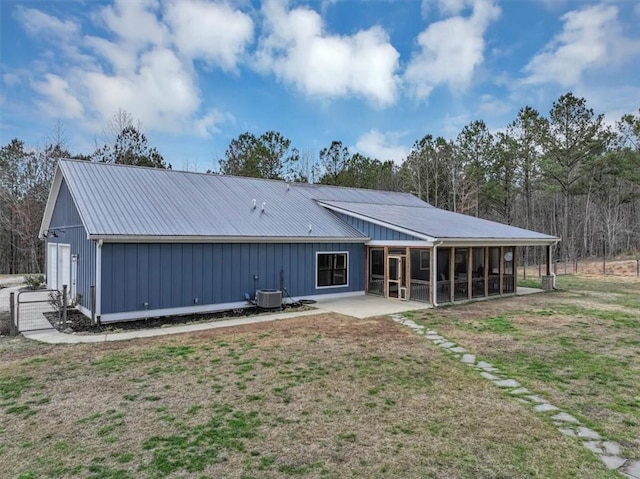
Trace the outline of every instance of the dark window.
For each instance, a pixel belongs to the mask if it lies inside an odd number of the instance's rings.
[[[319,253],[317,256],[317,287],[338,286],[347,285],[347,271],[348,257],[347,253]]]

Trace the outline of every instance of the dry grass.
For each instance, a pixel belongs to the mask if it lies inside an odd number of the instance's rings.
[[[559,284],[565,290],[554,293],[468,304],[458,307],[428,312],[420,317],[424,323],[437,329],[445,335],[467,347],[559,406],[577,416],[607,437],[621,443],[627,456],[640,459],[640,281],[630,278],[597,278],[584,276],[560,277]]]
[[[587,451],[562,436],[551,426],[436,347],[386,318],[361,320],[335,315],[318,315],[293,320],[133,342],[57,347],[39,345],[20,340],[0,340],[0,456],[6,477],[80,477],[99,478],[178,477],[273,478],[295,477],[320,478],[392,477],[415,478],[614,477]]]

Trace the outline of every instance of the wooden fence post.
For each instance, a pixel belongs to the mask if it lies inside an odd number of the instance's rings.
[[[63,328],[66,323],[67,317],[67,285],[63,285],[62,296],[62,326]]]
[[[15,312],[15,293],[11,291],[10,296],[9,304],[10,308],[10,320],[9,324],[10,332],[10,336],[16,336],[17,332],[16,317]]]

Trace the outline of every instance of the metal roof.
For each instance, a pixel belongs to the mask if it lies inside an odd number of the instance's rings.
[[[348,214],[349,212],[423,235],[439,239],[504,239],[554,241],[558,238],[528,230],[495,222],[436,208],[426,204],[421,206],[389,205],[335,201],[322,201],[322,204],[335,208]]]
[[[309,241],[326,238],[348,239],[365,241],[367,237],[339,219],[333,214],[284,182],[158,169],[126,166],[83,161],[61,160],[59,166],[74,199],[89,235],[93,237],[220,237],[303,238]]]
[[[415,235],[426,240],[493,240],[508,239],[531,243],[552,242],[559,238],[519,228],[435,208],[410,194],[320,185],[290,184],[280,181],[158,169],[71,160],[60,160],[43,219],[41,234],[47,229],[62,178],[66,181],[88,234],[93,238],[140,241],[158,238],[186,241],[208,238],[223,241],[321,241],[366,242],[368,237],[340,219],[327,208]]]
[[[373,190],[312,184],[300,183],[292,185],[303,194],[309,198],[320,201],[325,201],[323,200],[374,204],[381,205],[417,206],[424,207],[432,207],[431,205],[408,193]]]

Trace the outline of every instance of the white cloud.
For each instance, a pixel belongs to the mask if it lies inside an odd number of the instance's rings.
[[[190,58],[202,58],[227,70],[234,69],[238,60],[253,37],[253,21],[248,15],[223,3],[213,3],[196,0],[173,0],[166,5],[165,18],[173,30],[175,44],[180,52]]]
[[[258,68],[266,72],[272,71],[280,80],[294,85],[308,95],[332,98],[353,94],[364,97],[379,106],[387,106],[395,103],[398,79],[395,73],[398,67],[399,52],[390,44],[388,36],[381,27],[375,26],[348,36],[331,35],[325,32],[322,17],[315,11],[302,6],[288,11],[277,1],[270,1],[263,6],[265,36],[260,39],[258,51],[256,55]]]
[[[42,32],[54,33],[61,41],[51,45],[66,53],[67,59],[47,58],[43,70],[50,73],[54,67],[59,74],[46,73],[32,83],[33,90],[42,97],[36,103],[44,113],[56,117],[82,119],[85,127],[98,130],[120,109],[126,110],[149,131],[190,132],[202,136],[217,132],[219,125],[228,120],[229,116],[212,108],[202,111],[202,99],[193,62],[196,57],[226,69],[233,68],[253,34],[253,23],[248,16],[222,3],[178,2],[166,5],[165,18],[158,2],[154,0],[129,1],[118,0],[113,4],[96,10],[91,19],[103,27],[104,33],[83,36],[78,25],[45,14],[36,10],[18,9],[18,16],[26,31],[37,37]],[[9,75],[4,82],[13,81]]]
[[[471,85],[475,69],[483,63],[485,46],[484,35],[490,23],[499,17],[500,9],[494,4],[493,0],[476,0],[473,4],[473,13],[468,17],[456,16],[430,24],[418,37],[420,52],[410,61],[406,70],[405,77],[415,97],[419,99],[426,99],[435,87],[445,84],[454,89],[463,89]],[[458,6],[450,8],[450,12],[457,10]]]
[[[557,83],[565,87],[575,86],[579,82],[586,71],[603,67],[628,58],[640,52],[639,42],[624,37],[621,27],[617,19],[618,11],[616,6],[597,5],[566,13],[562,18],[564,22],[563,30],[539,53],[533,57],[523,70],[529,75],[524,81],[531,84],[550,83]]]
[[[399,134],[391,132],[383,133],[373,129],[358,138],[355,148],[364,155],[383,161],[391,160],[399,164],[407,157],[409,150],[407,147],[398,144]]]
[[[223,113],[217,110],[212,110],[202,117],[194,121],[194,129],[197,135],[204,138],[210,137],[211,135],[220,132],[219,125],[220,124],[233,119],[231,115]]]
[[[16,10],[16,16],[28,33],[33,36],[50,35],[59,39],[67,39],[78,34],[80,30],[77,24],[70,20],[64,21],[40,11],[36,9],[26,8],[19,6]]]
[[[421,11],[423,18],[427,18],[431,10],[432,5],[436,6],[442,16],[449,16],[458,15],[467,7],[473,4],[473,0],[422,0],[421,5]]]
[[[104,7],[100,12],[98,17],[110,31],[117,35],[123,48],[136,50],[151,46],[165,45],[169,39],[168,27],[159,21],[158,16],[159,3],[155,0],[116,0],[114,4]]]
[[[78,100],[70,91],[70,85],[65,79],[53,74],[45,74],[45,81],[37,81],[33,83],[33,88],[46,98],[38,102],[40,110],[46,115],[61,118],[77,119],[82,117],[83,113],[83,106]]]
[[[157,48],[142,54],[135,70],[119,75],[110,75],[100,72],[81,72],[77,75],[81,85],[85,86],[89,101],[95,111],[100,113],[105,119],[109,117],[120,108],[124,108],[143,123],[146,128],[164,131],[178,129],[181,123],[196,113],[200,103],[199,92],[193,78],[172,50]]]

